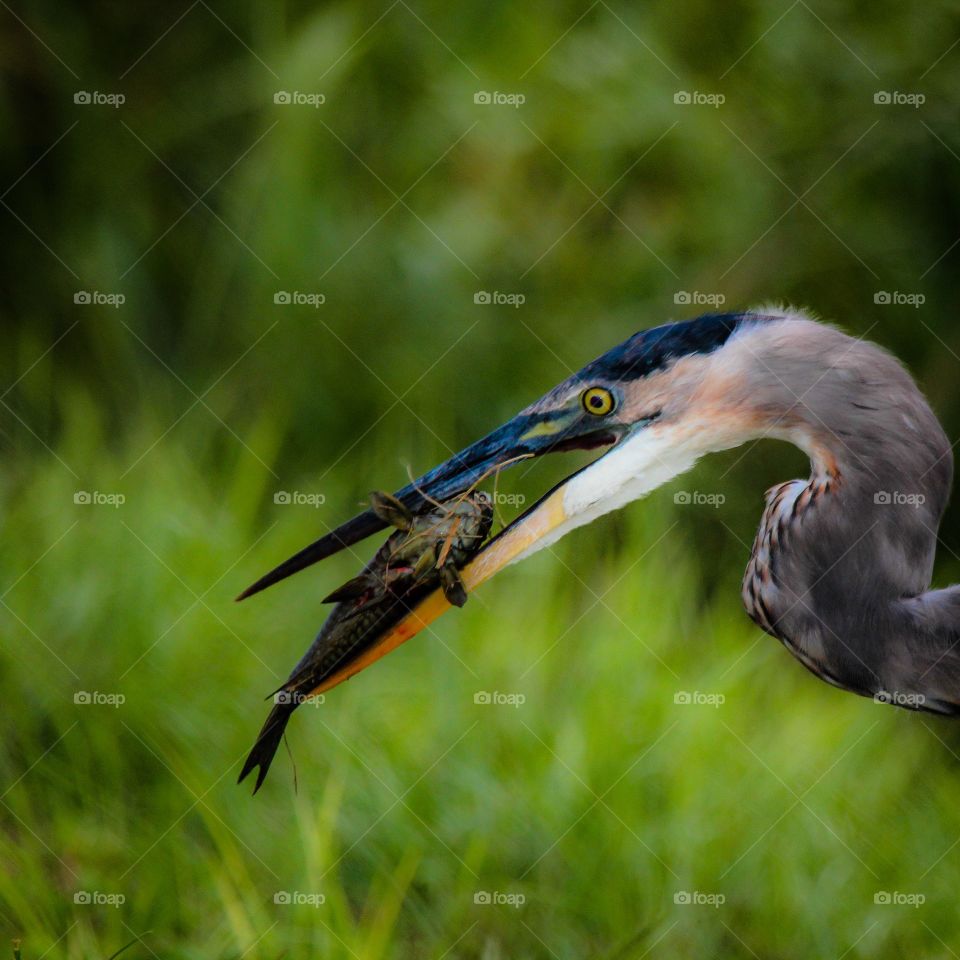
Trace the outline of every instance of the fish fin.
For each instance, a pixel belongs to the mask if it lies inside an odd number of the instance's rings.
[[[361,596],[375,584],[367,574],[361,574],[348,581],[340,587],[335,590],[323,599],[323,603],[333,603],[351,599],[355,599]]]
[[[370,494],[371,509],[378,518],[402,531],[409,531],[413,523],[413,514],[399,499],[388,493],[381,491],[375,491]]]
[[[440,571],[441,586],[445,597],[451,604],[457,607],[463,607],[467,601],[467,592],[457,569],[451,564],[445,564]]]
[[[426,550],[419,558],[412,571],[413,578],[418,581],[429,575],[436,565],[436,552],[431,550]]]

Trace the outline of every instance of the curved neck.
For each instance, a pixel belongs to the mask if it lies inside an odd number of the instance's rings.
[[[751,437],[770,436],[790,441],[809,455],[815,475],[840,476],[846,489],[855,495],[925,502],[925,518],[938,525],[949,495],[953,471],[952,447],[933,411],[907,371],[896,358],[874,344],[848,336],[831,327],[795,316],[748,326],[718,355],[717,374],[724,383],[731,419],[745,425]]]

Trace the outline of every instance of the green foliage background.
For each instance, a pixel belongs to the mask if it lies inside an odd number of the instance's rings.
[[[723,297],[729,310],[772,301],[795,302],[891,348],[911,366],[953,437],[960,435],[958,296],[960,7],[879,2],[485,3],[186,4],[170,8],[94,2],[72,7],[43,1],[0,9],[3,349],[0,353],[0,693],[7,715],[0,755],[0,928],[29,957],[104,958],[138,937],[126,955],[173,957],[952,957],[958,948],[960,739],[951,725],[878,707],[818,684],[739,610],[738,590],[765,487],[806,469],[798,453],[775,443],[719,456],[668,488],[510,571],[433,629],[294,720],[290,737],[300,788],[284,755],[255,800],[232,782],[265,711],[260,698],[284,677],[321,623],[323,594],[354,572],[368,545],[237,607],[230,598],[261,571],[349,515],[370,487],[392,488],[478,436],[635,329],[709,310],[675,302],[683,291]],[[960,511],[945,523],[937,582],[960,580]],[[536,497],[576,459],[505,478],[507,490]],[[723,493],[723,508],[674,506],[678,489]],[[520,708],[476,706],[478,689],[523,694]],[[323,494],[322,507],[274,505],[278,489]],[[723,694],[722,708],[674,705],[678,690]],[[77,490],[124,494],[122,507],[75,505]],[[474,304],[479,290],[524,294],[521,308]],[[321,307],[274,304],[278,290],[324,294]],[[74,303],[77,291],[124,294],[120,308]],[[77,91],[124,94],[122,107],[75,104]],[[122,707],[74,704],[77,691],[123,694]],[[321,107],[274,103],[277,91],[324,94]],[[474,103],[477,91],[524,95],[521,107]],[[724,95],[721,107],[674,103],[678,91]],[[878,91],[925,95],[921,107],[873,102]],[[924,296],[921,307],[876,304],[878,291]],[[473,902],[481,890],[525,897],[522,907]],[[124,896],[121,907],[75,903],[82,891]],[[680,892],[723,896],[721,907],[676,904]],[[919,908],[874,902],[882,891],[926,898]],[[274,903],[279,891],[325,897],[322,906]]]

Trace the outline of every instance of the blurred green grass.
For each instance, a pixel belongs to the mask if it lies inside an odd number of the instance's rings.
[[[120,507],[73,504],[75,485],[54,460],[37,466],[29,485],[4,502],[5,534],[40,560],[27,570],[5,569],[3,696],[14,712],[0,757],[5,817],[0,905],[6,931],[25,938],[25,955],[104,956],[141,933],[140,954],[176,957],[301,956],[641,956],[644,952],[791,957],[856,955],[937,955],[937,936],[949,944],[957,923],[949,892],[957,881],[956,737],[948,724],[879,707],[817,683],[774,642],[749,626],[732,591],[705,603],[689,543],[679,540],[670,490],[581,532],[482,589],[466,608],[294,718],[290,737],[299,788],[284,752],[257,798],[233,781],[265,711],[261,697],[285,675],[320,622],[324,590],[356,564],[348,557],[238,606],[229,600],[265,563],[351,510],[349,497],[330,481],[322,508],[271,505],[263,518],[264,472],[242,452],[218,465],[171,445],[152,465],[149,483],[124,484],[124,461],[100,457],[102,487],[128,497]],[[881,890],[926,894],[922,911],[873,903]],[[726,898],[722,907],[676,905],[675,895],[697,891]],[[100,446],[92,435],[63,451],[68,463],[95,456]],[[121,706],[74,703],[77,691],[123,694]],[[475,704],[480,691],[523,695],[520,706]],[[125,896],[120,906],[74,904],[81,891]],[[481,891],[526,898],[521,907],[473,903]],[[675,704],[682,691],[724,696],[721,706]],[[273,903],[283,893],[324,897],[323,905]],[[369,450],[355,458],[357,470],[377,472]],[[215,447],[215,424],[190,431]]]
[[[285,676],[321,623],[323,594],[356,571],[348,554],[238,607],[231,598],[260,572],[347,516],[371,487],[392,487],[478,436],[634,329],[700,312],[677,293],[720,295],[731,310],[770,300],[798,301],[895,350],[915,371],[952,436],[958,435],[957,255],[956,10],[890,4],[667,3],[581,6],[305,4],[143,10],[96,2],[77,10],[41,0],[5,20],[0,35],[0,161],[9,239],[4,249],[0,413],[0,692],[9,712],[0,755],[0,930],[24,941],[24,957],[106,958],[138,935],[128,957],[340,957],[947,956],[957,940],[957,736],[950,725],[877,707],[821,685],[743,616],[737,592],[766,486],[805,471],[802,456],[778,443],[721,455],[663,491],[507,572],[427,633],[295,718],[289,734],[300,790],[285,753],[255,800],[232,781],[266,711],[261,698]],[[505,489],[536,497],[575,459],[504,476]],[[937,582],[960,580],[960,513],[949,512]],[[874,106],[876,90],[924,91],[924,109]],[[125,93],[118,111],[74,105],[78,89]],[[724,508],[674,507],[676,490],[723,492]],[[273,104],[279,89],[325,93],[320,110]],[[478,89],[524,93],[522,109],[476,106]],[[674,105],[677,90],[724,93],[720,110]],[[520,309],[475,305],[479,289],[524,294]],[[323,494],[321,508],[274,505],[277,489]],[[79,290],[124,293],[120,309],[74,304]],[[876,305],[879,290],[923,293],[921,309]],[[325,294],[322,308],[275,304],[278,290]],[[74,504],[77,490],[124,494],[122,507]],[[477,691],[523,695],[522,707],[476,705]],[[921,908],[874,903],[881,891],[926,896]],[[678,692],[724,695],[722,707],[675,704]],[[121,707],[73,702],[79,691],[124,695]],[[674,903],[679,893],[725,897],[720,908]],[[74,903],[79,892],[126,897],[121,906]],[[473,902],[479,892],[526,898],[521,907]],[[274,903],[282,892],[325,898],[322,905]]]

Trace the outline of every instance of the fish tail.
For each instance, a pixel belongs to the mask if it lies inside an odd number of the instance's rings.
[[[270,712],[244,765],[237,782],[242,782],[254,768],[259,767],[253,794],[259,790],[266,776],[283,736],[291,715],[298,705],[297,699],[291,696],[289,700],[279,700]]]

